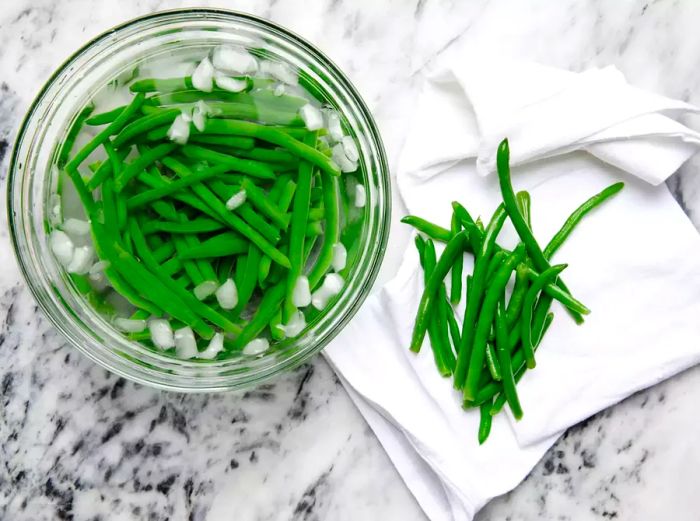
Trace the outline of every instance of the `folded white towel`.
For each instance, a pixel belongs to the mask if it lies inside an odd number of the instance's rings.
[[[399,162],[398,186],[409,212],[449,226],[452,199],[460,201],[474,214],[487,220],[501,199],[496,176],[480,177],[493,170],[496,148],[502,137],[509,137],[515,189],[531,191],[533,230],[544,245],[578,204],[614,181],[625,180],[625,190],[587,217],[556,255],[554,261],[570,263],[563,276],[574,295],[593,310],[583,326],[576,326],[559,305],[555,305],[555,319],[538,352],[536,370],[526,373],[518,387],[525,415],[518,423],[507,413],[495,417],[490,439],[482,447],[477,444],[478,411],[464,412],[449,380],[438,376],[427,340],[418,356],[408,351],[413,321],[423,287],[422,276],[414,246],[409,244],[398,276],[368,300],[354,319],[325,352],[422,508],[432,520],[470,520],[488,500],[517,486],[564,429],[637,391],[695,364],[700,358],[700,236],[663,185],[655,187],[678,168],[699,147],[700,135],[661,114],[670,111],[697,111],[693,106],[632,88],[614,67],[577,74],[530,64],[485,65],[461,60],[454,54],[442,61],[425,83]],[[516,233],[507,226],[498,242],[513,246]]]

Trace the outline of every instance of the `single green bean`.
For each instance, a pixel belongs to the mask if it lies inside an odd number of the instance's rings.
[[[508,327],[511,328],[515,325],[520,316],[525,295],[529,287],[528,267],[525,263],[521,263],[516,269],[516,273],[515,282],[507,308],[507,319]]]
[[[177,78],[149,78],[133,81],[129,87],[130,92],[142,92],[147,93],[161,91],[159,92],[179,90],[194,89],[190,75],[185,77]]]
[[[260,262],[262,258],[262,253],[254,244],[249,244],[245,270],[243,277],[242,282],[238,287],[238,302],[233,312],[235,316],[239,316],[245,308],[250,300],[255,290],[257,283],[257,276]]]
[[[498,357],[500,363],[501,373],[501,379],[503,387],[503,396],[507,401],[515,419],[518,420],[522,418],[523,413],[517,392],[515,380],[511,363],[511,352],[509,342],[508,323],[508,319],[503,299],[500,299],[496,315],[496,337]]]
[[[172,277],[184,269],[183,264],[178,257],[173,257],[164,262],[160,264],[163,274],[167,275]],[[189,283],[189,278],[185,277],[187,283]]]
[[[492,417],[490,413],[491,406],[491,402],[489,401],[480,405],[480,420],[478,432],[478,441],[481,446],[487,439],[490,433],[492,425]]]
[[[153,256],[157,263],[161,263],[172,256],[175,252],[175,248],[173,242],[166,242],[153,250]]]
[[[607,187],[603,190],[586,201],[574,211],[546,246],[543,253],[547,259],[551,258],[568,237],[577,225],[588,213],[601,204],[621,191],[624,187],[624,182],[618,182]]]
[[[193,259],[221,257],[240,254],[247,251],[249,242],[238,234],[234,232],[223,232],[204,241],[196,247],[192,247],[178,256],[181,259]]]
[[[462,288],[463,256],[458,256],[454,264],[451,269],[450,301],[453,305],[457,305],[461,301]],[[451,232],[453,236],[461,231],[461,222],[455,212],[453,212],[451,223]]]
[[[282,321],[286,324],[297,309],[293,302],[293,295],[297,280],[302,273],[303,268],[302,261],[310,201],[310,194],[312,186],[313,167],[309,162],[303,162],[299,167],[297,179],[297,187],[294,197],[291,220],[289,227],[289,255],[291,267],[287,275],[287,286],[284,304],[282,311]],[[306,138],[304,145],[314,146],[317,141],[317,133],[312,133]]]
[[[84,121],[87,125],[94,126],[111,123],[128,107],[124,104],[123,106],[117,107],[109,111],[93,115]]]
[[[451,239],[453,235],[451,231],[417,216],[409,215],[402,218],[401,222],[409,225],[433,239],[442,242],[447,242]]]
[[[529,228],[532,229],[531,218],[531,198],[529,192],[525,191],[519,191],[516,195],[516,203],[520,212],[521,213]]]
[[[502,250],[499,250],[495,252],[490,260],[486,274],[486,285],[488,286],[493,277],[499,268],[508,256],[506,252]]]
[[[533,369],[536,364],[534,356],[534,344],[539,343],[539,338],[532,339],[532,314],[536,299],[546,284],[554,280],[566,267],[566,265],[556,265],[547,269],[534,280],[525,297],[523,307],[521,322],[521,345],[524,353],[528,368]]]
[[[487,342],[485,354],[486,354],[486,365],[492,379],[496,381],[500,381],[502,377],[499,360],[497,355],[496,350],[492,344]]]
[[[323,240],[316,259],[315,263],[308,274],[309,284],[312,289],[316,288],[332,265],[334,245],[340,241],[339,209],[338,190],[339,181],[337,177],[331,175],[324,171],[321,171],[322,194],[325,213],[325,223]]]

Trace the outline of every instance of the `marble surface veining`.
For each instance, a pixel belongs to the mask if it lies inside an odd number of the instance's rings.
[[[6,225],[0,226],[0,457],[0,519],[151,520],[287,520],[424,519],[423,514],[333,374],[321,357],[274,381],[244,394],[207,396],[164,393],[135,385],[109,374],[69,347],[42,316],[21,280],[10,249]],[[404,137],[398,114],[409,109],[424,66],[453,40],[462,39],[476,47],[572,69],[615,64],[638,86],[699,104],[700,3],[691,1],[619,2],[580,0],[549,1],[365,0],[183,2],[152,0],[97,1],[77,0],[12,0],[0,10],[0,172],[3,190],[10,151],[19,122],[40,85],[76,47],[114,24],[156,10],[192,5],[212,5],[254,13],[284,24],[321,47],[347,72],[375,113],[392,160]],[[693,369],[632,398],[569,430],[517,489],[487,505],[478,520],[696,520],[700,509],[697,483],[700,425],[695,411],[700,392],[700,370]],[[668,183],[689,215],[700,224],[700,160],[693,160]],[[407,230],[394,226],[381,281],[392,276],[406,243]],[[4,221],[5,199],[0,204]]]

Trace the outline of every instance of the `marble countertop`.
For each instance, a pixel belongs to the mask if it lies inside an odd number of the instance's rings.
[[[42,316],[20,277],[3,223],[0,232],[0,350],[0,519],[151,520],[290,520],[424,519],[422,512],[322,357],[273,382],[239,395],[183,395],[154,391],[112,376],[68,346]],[[230,0],[217,6],[255,13],[285,25],[319,46],[347,72],[375,113],[392,159],[403,137],[383,108],[411,97],[426,65],[450,43],[460,38],[476,46],[575,70],[610,64],[618,66],[633,84],[700,105],[699,2],[569,0],[553,1],[359,0],[278,1]],[[700,507],[697,484],[700,426],[696,413],[700,389],[700,369],[693,369],[634,397],[570,429],[516,490],[491,502],[479,515],[478,520],[695,520]],[[39,87],[74,48],[114,24],[145,13],[193,4],[186,2],[154,0],[90,1],[17,0],[4,4],[0,14],[0,168],[3,190],[11,145],[21,118]],[[672,178],[670,185],[682,206],[700,224],[700,186],[697,159]],[[407,231],[395,228],[389,246],[400,253],[407,241]],[[385,281],[397,266],[398,254],[387,259],[381,278]]]

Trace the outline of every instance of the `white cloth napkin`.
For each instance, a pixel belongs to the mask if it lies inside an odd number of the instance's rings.
[[[399,162],[397,184],[409,212],[448,226],[452,200],[460,200],[473,214],[488,219],[500,200],[496,176],[479,176],[493,169],[495,148],[502,137],[509,136],[515,189],[531,191],[533,229],[541,244],[546,243],[573,209],[607,185],[621,179],[627,184],[622,192],[587,217],[556,255],[554,261],[570,263],[563,276],[574,295],[593,310],[583,326],[576,326],[559,305],[555,304],[555,319],[537,354],[537,368],[525,375],[518,387],[525,415],[518,423],[507,413],[495,417],[489,440],[481,447],[476,441],[479,412],[461,410],[459,395],[452,390],[451,381],[438,376],[427,340],[418,356],[408,351],[413,321],[423,287],[422,275],[413,243],[408,244],[402,265],[396,277],[368,300],[348,326],[326,350],[327,356],[419,503],[431,520],[470,520],[489,499],[515,488],[566,428],[637,391],[676,373],[700,361],[700,237],[664,185],[656,187],[698,148],[699,136],[660,112],[697,110],[692,106],[632,88],[614,67],[577,74],[529,64],[482,65],[452,57],[441,63],[426,81]],[[516,241],[513,229],[505,228],[500,242],[510,246]]]

